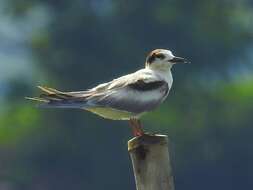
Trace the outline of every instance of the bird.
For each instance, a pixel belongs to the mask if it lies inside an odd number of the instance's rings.
[[[164,49],[155,49],[146,56],[145,67],[130,74],[125,75],[108,82],[100,84],[87,90],[77,91],[60,91],[53,88],[42,86],[37,86],[43,93],[38,97],[26,97],[27,99],[39,102],[38,106],[44,108],[70,108],[86,110],[107,119],[116,120],[127,120],[132,128],[133,135],[137,137],[145,134],[140,119],[144,114],[154,110],[156,108],[166,99],[172,86],[173,80],[171,69],[172,69],[173,65],[180,63],[190,63],[185,58],[174,56],[170,50]]]

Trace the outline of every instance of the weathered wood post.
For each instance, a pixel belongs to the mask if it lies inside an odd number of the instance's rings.
[[[144,135],[139,137],[135,137],[128,141],[128,149],[132,162],[136,184],[137,190],[174,190],[174,185],[172,171],[169,154],[168,147],[168,137],[164,135]]]

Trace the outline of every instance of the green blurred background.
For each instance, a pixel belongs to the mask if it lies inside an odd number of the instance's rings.
[[[30,102],[24,100],[25,96],[38,95],[37,85],[56,87],[62,90],[79,90],[92,87],[96,84],[142,68],[147,54],[151,49],[162,48],[171,49],[175,54],[189,59],[192,65],[178,65],[173,68],[174,85],[166,102],[157,110],[143,117],[145,129],[152,132],[160,132],[169,136],[171,141],[171,150],[176,190],[194,190],[198,189],[213,190],[224,190],[253,189],[253,55],[253,2],[249,0],[126,0],[0,0],[0,190],[48,190],[119,189],[123,190],[136,189],[126,143],[131,136],[131,131],[126,122],[104,120],[92,114],[78,110],[53,110],[38,109]]]

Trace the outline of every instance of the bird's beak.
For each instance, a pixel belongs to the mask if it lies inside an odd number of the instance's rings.
[[[177,63],[190,63],[187,59],[179,57],[175,57],[172,59],[168,61],[174,63],[176,64]]]

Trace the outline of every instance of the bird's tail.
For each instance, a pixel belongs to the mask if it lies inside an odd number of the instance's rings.
[[[26,99],[31,100],[38,102],[39,102],[39,105],[37,106],[44,108],[84,108],[87,101],[86,100],[87,96],[84,94],[79,93],[81,92],[76,93],[70,92],[62,92],[55,89],[46,87],[38,86],[39,89],[43,91],[43,93],[38,97],[26,97]]]

